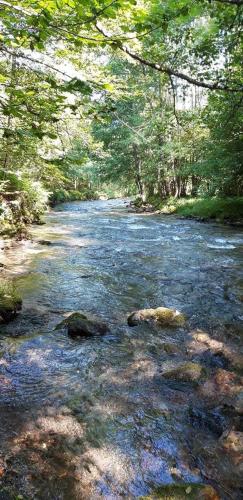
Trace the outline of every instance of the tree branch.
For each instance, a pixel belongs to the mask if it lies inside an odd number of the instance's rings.
[[[243,0],[215,0],[221,3],[226,4],[232,5],[239,6],[243,5]]]
[[[122,43],[117,42],[116,45],[114,42],[115,47],[119,49],[128,55],[133,59],[141,63],[142,64],[162,73],[167,74],[169,77],[174,76],[182,80],[186,81],[190,84],[211,90],[217,90],[231,92],[243,92],[243,86],[236,88],[225,85],[218,82],[207,82],[201,81],[184,73],[171,68],[167,66],[163,66],[160,64],[149,61],[145,59],[139,55],[132,52],[128,47],[121,44]],[[96,23],[96,28],[102,35],[108,39],[111,39],[110,34],[106,33],[103,27]]]
[[[110,7],[116,3],[117,3],[117,0],[112,0],[111,2],[98,11],[92,17],[88,18],[85,20],[78,23],[72,23],[72,26],[81,26],[93,22],[101,15]],[[65,24],[63,25],[67,26],[69,25]]]
[[[158,26],[149,30],[141,35],[137,35],[133,37],[128,37],[114,34],[113,37],[105,38],[95,38],[80,34],[65,28],[69,27],[66,23],[66,25],[58,26],[50,22],[49,23],[46,29],[49,33],[53,33],[47,28],[51,28],[58,32],[59,31],[78,39],[85,40],[97,43],[102,43],[107,42],[111,43],[119,41],[129,41],[129,40],[142,38],[146,36],[152,32],[157,30],[161,28],[161,26]],[[34,15],[38,16],[38,14],[33,12],[34,13],[21,9],[23,8],[17,6],[13,6],[8,2],[4,0],[0,0],[0,6],[2,5],[8,7],[10,10],[13,9],[21,15],[24,13],[25,15],[30,16]],[[98,12],[96,16],[94,16],[88,20],[78,23],[72,23],[71,25],[72,27],[79,26],[90,23],[96,20],[96,18],[104,12],[108,8],[117,2],[117,0],[113,0],[112,2]]]
[[[37,15],[36,13],[28,11],[24,9],[20,6],[20,7],[16,5],[13,5],[8,2],[4,0],[0,0],[0,6],[7,7],[12,10],[14,10],[19,13],[22,14],[24,14],[28,16]]]
[[[10,50],[0,45],[0,51],[4,52],[12,56],[16,56],[14,57],[19,58],[25,59],[36,64],[39,64],[44,66],[62,75],[71,80],[72,80],[73,77],[53,66],[52,65],[29,56],[21,52],[13,52]]]

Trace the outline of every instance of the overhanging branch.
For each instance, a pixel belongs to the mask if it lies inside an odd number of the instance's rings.
[[[232,5],[239,6],[243,5],[243,0],[215,0],[221,3],[226,4]]]
[[[3,52],[20,59],[24,59],[30,62],[37,64],[39,64],[52,70],[63,76],[72,80],[73,77],[72,77],[66,73],[48,63],[27,55],[22,52],[14,52],[0,45],[0,52]]]
[[[233,87],[216,82],[209,82],[201,81],[182,72],[176,70],[167,66],[156,63],[149,61],[141,56],[131,51],[131,49],[119,42],[113,45],[122,51],[138,62],[155,70],[165,74],[169,76],[169,77],[173,76],[185,81],[193,85],[207,89],[212,90],[217,90],[231,92],[243,92],[243,86],[239,87]],[[105,32],[104,28],[100,24],[96,23],[96,28],[105,38],[109,39],[111,38],[109,34]]]
[[[13,10],[21,14],[24,14],[28,16],[37,15],[37,13],[31,12],[24,9],[21,6],[13,5],[10,3],[4,0],[0,0],[0,8],[1,6],[9,8],[11,10]]]

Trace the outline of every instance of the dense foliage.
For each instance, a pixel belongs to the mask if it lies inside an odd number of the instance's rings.
[[[6,229],[38,219],[48,201],[57,202],[69,199],[85,199],[97,196],[97,192],[105,194],[139,194],[143,199],[192,196],[241,196],[243,192],[242,125],[243,85],[241,71],[242,38],[241,33],[243,8],[241,0],[164,0],[112,0],[0,0],[0,121],[1,125],[0,174],[1,220]]]

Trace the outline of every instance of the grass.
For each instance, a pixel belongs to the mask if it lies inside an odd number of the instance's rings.
[[[184,198],[178,199],[170,198],[166,200],[162,200],[155,197],[148,201],[155,207],[155,208],[166,214],[176,214],[188,217],[195,217],[205,219],[211,219],[235,221],[243,220],[243,197],[225,198],[214,197],[210,198]]]

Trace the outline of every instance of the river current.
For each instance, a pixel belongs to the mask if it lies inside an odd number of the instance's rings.
[[[242,499],[243,492],[237,460],[220,435],[233,428],[240,434],[241,430],[232,412],[242,366],[231,361],[240,349],[243,320],[242,300],[243,296],[243,235],[239,228],[213,223],[208,224],[169,216],[130,213],[122,200],[66,203],[57,207],[46,216],[46,225],[32,227],[32,240],[13,244],[5,252],[5,269],[2,273],[13,278],[23,299],[23,310],[16,320],[1,328],[0,341],[0,486],[2,479],[3,498],[26,498],[55,499],[138,498],[151,494],[162,485],[189,483],[211,484],[222,498]],[[72,311],[90,312],[110,325],[110,332],[103,337],[80,340],[69,338],[66,332],[54,327]],[[160,328],[147,324],[129,328],[126,317],[134,310],[159,306],[175,308],[184,313],[188,320],[185,328]],[[196,361],[205,368],[205,379],[198,384],[166,380],[162,371],[186,361]],[[229,382],[225,398],[215,386],[204,386],[219,375]],[[198,330],[203,331],[205,348],[193,336]],[[1,480],[1,461],[5,474]]]

